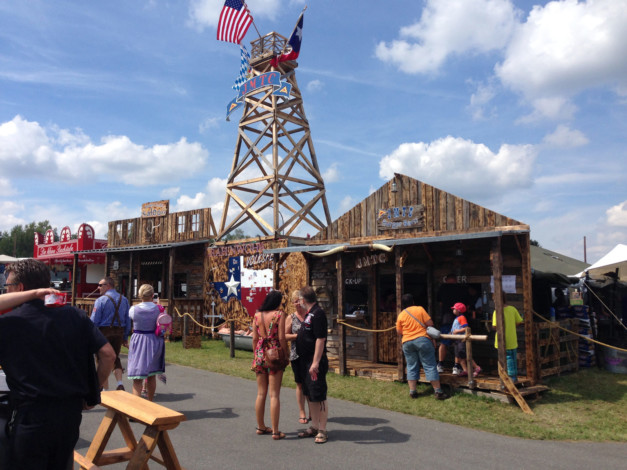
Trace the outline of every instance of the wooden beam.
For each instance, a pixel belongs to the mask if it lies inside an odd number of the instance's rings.
[[[341,252],[337,254],[336,261],[337,283],[337,288],[338,292],[337,297],[337,318],[343,320],[345,319],[343,304],[344,304],[343,296],[344,290],[344,276],[342,262],[342,254]],[[343,322],[338,323],[339,345],[339,366],[341,375],[346,375],[346,328]]]
[[[507,374],[506,369],[499,362],[498,367],[498,371],[501,381],[507,390],[513,397],[516,401],[525,414],[534,414],[533,412],[510,378]]]
[[[492,266],[494,291],[493,296],[496,314],[496,322],[498,341],[498,359],[499,367],[503,367],[506,371],[506,359],[504,319],[504,311],[502,287],[502,273],[503,269],[501,247],[501,238],[499,237],[493,241],[490,257]]]
[[[403,292],[402,289],[402,279],[401,256],[401,250],[397,245],[394,249],[395,257],[395,290],[397,306],[400,307],[402,304],[401,300]],[[405,381],[406,377],[405,372],[405,360],[402,348],[402,342],[400,337],[397,342],[398,343],[397,350],[398,363],[397,370],[397,379],[400,381]]]

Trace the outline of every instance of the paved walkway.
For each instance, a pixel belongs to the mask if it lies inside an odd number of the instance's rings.
[[[186,414],[187,420],[169,434],[182,465],[188,470],[221,469],[282,469],[307,468],[330,469],[410,468],[455,469],[578,469],[627,469],[627,444],[536,441],[505,437],[426,419],[383,410],[330,398],[329,442],[317,446],[312,439],[297,439],[297,430],[305,428],[297,422],[298,413],[293,389],[282,389],[281,430],[287,434],[287,439],[274,442],[269,435],[257,436],[255,432],[254,402],[256,394],[256,382],[180,366],[167,365],[168,385],[158,382],[156,402]],[[98,408],[84,413],[81,435],[76,448],[84,455],[104,414],[104,408]],[[108,449],[125,446],[117,428]],[[137,437],[141,433],[141,425],[131,424]],[[125,468],[123,464],[104,467],[110,469]],[[150,468],[163,468],[153,462]]]

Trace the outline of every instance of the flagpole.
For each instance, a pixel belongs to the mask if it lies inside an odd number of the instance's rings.
[[[255,23],[254,19],[251,14],[252,22],[252,23],[260,39],[262,38],[262,37]],[[250,14],[250,10],[249,10],[247,5],[246,2],[243,2],[244,6],[249,12]]]
[[[294,33],[302,16],[307,8],[307,5],[305,5],[299,16],[290,36],[288,37],[288,41]],[[286,42],[283,47],[279,56],[283,54],[285,51],[286,46],[287,48],[288,43],[289,42]]]

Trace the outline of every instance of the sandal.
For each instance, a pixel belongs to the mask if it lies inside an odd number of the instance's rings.
[[[310,420],[310,418],[303,417],[299,417],[299,420],[298,420],[300,424],[307,424]]]
[[[298,433],[298,437],[301,438],[305,438],[316,437],[319,431],[313,427],[309,427],[307,430]]]
[[[319,430],[318,434],[315,437],[315,443],[318,444],[326,443],[328,439],[328,435],[326,430]]]
[[[280,432],[274,433],[276,432],[272,432],[272,437],[275,441],[276,440],[284,439],[286,436],[284,433]]]
[[[272,429],[268,427],[266,427],[262,429],[258,427],[256,429],[256,434],[259,435],[263,435],[270,434],[272,433]]]

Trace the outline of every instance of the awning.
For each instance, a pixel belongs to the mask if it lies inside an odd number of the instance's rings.
[[[190,245],[199,244],[211,244],[211,240],[197,240],[178,242],[167,243],[148,245],[118,246],[120,247],[110,247],[99,249],[81,251],[81,253],[101,253],[105,254],[108,253],[121,252],[140,251],[173,248]]]
[[[305,252],[316,253],[330,251],[340,247],[345,250],[354,249],[364,249],[371,248],[375,245],[382,245],[388,247],[419,244],[438,243],[452,241],[473,240],[477,239],[496,238],[505,235],[511,235],[529,233],[529,230],[498,230],[500,231],[464,233],[449,235],[408,238],[374,240],[370,243],[364,244],[362,243],[353,245],[348,242],[336,244],[318,245],[290,246],[281,248],[265,249],[264,253],[272,254],[279,253]]]

